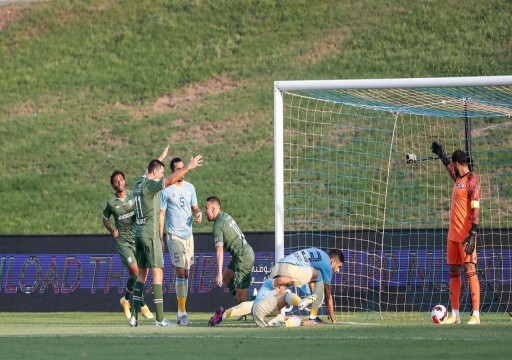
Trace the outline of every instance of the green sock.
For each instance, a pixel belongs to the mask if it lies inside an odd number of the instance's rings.
[[[138,314],[140,311],[142,294],[144,285],[142,282],[136,281],[134,286],[133,295],[133,299],[132,314],[136,319],[138,318]]]
[[[154,302],[156,309],[156,320],[160,322],[162,321],[164,317],[163,308],[163,299],[162,284],[153,284],[153,294]]]
[[[233,280],[229,286],[229,290],[232,295],[236,298],[236,288],[235,283]]]
[[[128,280],[127,281],[125,295],[125,299],[128,300],[130,299],[130,296],[133,292],[134,285],[137,279],[137,276],[135,275],[133,276],[129,276]]]

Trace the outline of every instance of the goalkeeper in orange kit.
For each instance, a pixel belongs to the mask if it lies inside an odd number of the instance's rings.
[[[459,311],[461,287],[461,266],[464,266],[469,283],[472,302],[472,314],[468,323],[472,325],[480,323],[479,311],[480,307],[480,287],[476,270],[477,255],[476,248],[480,210],[479,206],[480,196],[480,184],[477,178],[470,170],[468,157],[464,151],[458,150],[454,151],[450,160],[446,155],[442,146],[436,142],[432,142],[432,152],[439,156],[455,183],[452,194],[452,201],[450,213],[450,222],[447,240],[447,262],[449,266],[450,278],[450,297],[452,312],[441,324],[455,324],[460,323],[460,315]]]

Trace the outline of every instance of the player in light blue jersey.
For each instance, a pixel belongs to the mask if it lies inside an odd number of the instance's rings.
[[[286,256],[278,261],[271,273],[271,278],[282,277],[288,277],[293,279],[290,284],[301,287],[306,284],[310,285],[317,297],[311,308],[310,319],[305,325],[323,324],[324,323],[318,316],[318,310],[324,298],[331,322],[335,323],[336,319],[334,311],[334,306],[331,291],[331,278],[334,273],[338,273],[345,260],[342,252],[338,249],[329,249],[328,253],[316,248],[311,247],[306,249],[300,250]]]
[[[186,181],[181,177],[177,182],[166,188],[160,194],[160,237],[163,241],[165,225],[167,232],[166,241],[168,249],[175,271],[175,285],[178,307],[177,324],[185,326],[191,324],[187,317],[186,306],[186,302],[188,291],[188,285],[189,271],[194,262],[194,240],[192,230],[192,225],[193,219],[200,224],[202,220],[202,213],[198,206],[195,188],[192,184]],[[179,157],[175,157],[170,162],[171,171],[174,173],[181,171],[184,167],[184,163]]]
[[[313,294],[302,299],[297,294],[286,291],[286,284],[292,283],[295,279],[284,277],[283,278],[269,279],[264,281],[257,294],[255,300],[243,302],[231,308],[224,310],[221,306],[216,312],[209,321],[208,326],[215,326],[224,320],[237,316],[244,316],[252,313],[255,323],[260,327],[282,326],[289,327],[295,327],[300,326],[302,322],[300,316],[290,315],[286,316],[282,313],[282,309],[288,306],[298,306],[301,311],[315,301],[317,295]]]

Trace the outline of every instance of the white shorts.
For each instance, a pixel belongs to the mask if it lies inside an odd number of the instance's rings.
[[[189,270],[194,263],[194,240],[192,233],[188,239],[184,239],[180,237],[172,234],[170,239],[169,236],[169,232],[167,235],[167,244],[169,251],[170,256],[172,263],[175,267],[183,268]]]
[[[285,276],[290,277],[296,279],[297,283],[294,284],[295,286],[300,287],[311,282],[313,277],[313,267],[303,267],[299,266],[289,263],[277,263],[274,267],[269,278],[273,278],[277,276]]]
[[[279,309],[278,310],[277,297],[275,296],[271,296],[260,301],[254,303],[252,311],[253,317],[256,324],[260,327],[266,327],[273,326],[277,322],[282,322],[285,320]]]

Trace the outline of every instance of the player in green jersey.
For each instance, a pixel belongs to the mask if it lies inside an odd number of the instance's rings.
[[[103,224],[110,233],[116,240],[116,248],[124,265],[128,269],[129,275],[126,285],[125,291],[125,295],[120,299],[120,303],[124,310],[124,314],[128,319],[131,317],[130,304],[130,296],[133,292],[133,288],[138,274],[138,268],[136,260],[136,254],[134,234],[135,230],[135,204],[133,192],[125,188],[125,176],[123,172],[119,170],[115,170],[111,175],[110,180],[111,185],[116,194],[106,202],[103,212]],[[153,315],[141,297],[141,314],[148,319],[152,319]],[[110,221],[110,216],[113,216],[115,227]]]
[[[219,197],[213,196],[206,199],[205,214],[209,222],[214,222],[213,229],[214,239],[216,248],[217,270],[216,283],[220,288],[224,282],[240,304],[247,300],[247,294],[251,281],[251,273],[254,263],[254,253],[252,248],[247,242],[244,235],[233,218],[228,214],[221,210],[221,203]],[[230,252],[232,259],[223,272],[224,249]]]
[[[170,177],[164,178],[164,163],[156,158],[149,163],[146,175],[142,177],[135,183],[134,192],[136,221],[135,238],[139,271],[138,277],[134,287],[133,300],[134,305],[130,322],[130,326],[138,326],[138,315],[143,289],[148,273],[148,268],[152,270],[153,290],[153,297],[156,308],[156,326],[176,326],[164,317],[163,310],[163,294],[162,290],[163,276],[163,245],[160,240],[159,230],[160,197],[158,192],[175,183],[190,170],[202,165],[202,155],[193,158],[187,166],[183,167],[180,171],[171,173]]]

